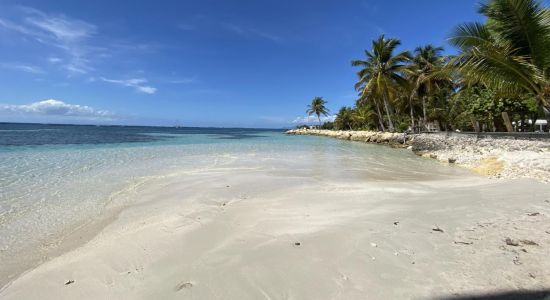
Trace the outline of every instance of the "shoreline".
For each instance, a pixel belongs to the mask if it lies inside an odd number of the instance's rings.
[[[366,145],[345,145],[331,140],[318,140],[325,148],[317,152],[303,151],[258,158],[256,154],[244,155],[225,164],[167,175],[138,187],[127,204],[93,236],[70,249],[25,272],[0,290],[1,299],[95,299],[99,298],[130,299],[154,298],[165,299],[256,299],[260,298],[337,299],[431,298],[524,289],[539,290],[548,288],[550,264],[543,259],[549,255],[550,233],[538,230],[550,222],[550,194],[545,185],[531,180],[515,180],[512,184],[492,181],[458,168],[448,168],[401,151]],[[507,237],[520,246],[510,246],[504,242]],[[372,150],[370,158],[364,155],[363,148]],[[403,282],[399,289],[395,289],[395,282]],[[535,244],[522,244],[524,240]]]
[[[9,262],[11,263],[2,273],[3,277],[0,281],[0,292],[9,287],[13,281],[43,264],[49,261],[81,247],[95,238],[107,227],[116,221],[121,213],[126,209],[135,205],[139,205],[140,201],[128,203],[124,203],[131,193],[123,194],[130,188],[136,194],[139,189],[146,188],[162,180],[167,180],[178,175],[168,173],[163,175],[149,176],[141,182],[137,183],[132,183],[120,190],[113,192],[113,194],[118,194],[120,198],[116,199],[122,203],[118,203],[107,202],[101,212],[97,213],[92,219],[86,219],[75,224],[71,224],[72,228],[68,229],[66,233],[51,239],[41,241],[39,251],[35,253],[27,253],[24,258]]]
[[[449,136],[441,134],[412,134],[366,131],[344,131],[309,129],[292,129],[285,133],[289,135],[305,135],[322,136],[365,143],[382,144],[397,148],[407,148],[419,156],[437,160],[442,163],[458,165],[478,174],[491,178],[504,178],[509,179],[530,178],[543,182],[550,183],[550,139],[544,140],[524,140],[507,138],[503,137],[499,138],[468,136]]]
[[[372,299],[441,297],[524,289],[540,290],[550,288],[545,282],[550,278],[550,262],[542,259],[548,255],[549,235],[532,229],[549,221],[550,205],[535,197],[526,197],[522,190],[527,188],[545,197],[550,197],[545,185],[529,181],[515,181],[514,186],[497,183],[476,176],[446,177],[447,168],[435,167],[443,173],[414,181],[384,180],[365,182],[359,178],[337,181],[338,173],[328,178],[274,171],[269,167],[255,169],[234,167],[204,170],[190,176],[174,177],[144,188],[136,196],[137,203],[126,208],[96,236],[83,245],[54,258],[23,274],[0,292],[2,299],[95,299],[99,298],[234,299],[282,298],[290,295],[299,299],[362,299],[367,296]],[[520,246],[505,245],[504,238],[520,241]],[[395,289],[395,281],[403,282],[399,289]],[[525,239],[538,245],[521,244]],[[471,210],[481,204],[484,210]]]

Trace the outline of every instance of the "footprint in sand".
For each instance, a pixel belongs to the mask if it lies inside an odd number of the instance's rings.
[[[182,282],[178,284],[175,288],[176,291],[181,291],[183,289],[188,289],[193,287],[193,283],[191,282]]]

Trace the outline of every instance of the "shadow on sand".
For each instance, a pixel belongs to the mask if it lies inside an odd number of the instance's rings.
[[[518,299],[525,300],[550,300],[550,288],[549,290],[527,291],[529,290],[511,291],[506,291],[494,293],[482,294],[478,294],[462,295],[445,297],[435,298],[438,300],[514,300]]]

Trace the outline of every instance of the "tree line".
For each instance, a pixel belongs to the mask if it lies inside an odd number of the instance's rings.
[[[435,130],[492,131],[533,131],[535,120],[550,118],[550,10],[536,0],[489,0],[479,4],[479,13],[486,17],[486,21],[467,23],[456,26],[449,39],[449,43],[458,49],[458,55],[444,55],[444,49],[430,44],[418,47],[412,51],[397,51],[401,40],[382,35],[373,41],[370,49],[365,51],[365,58],[352,61],[351,65],[358,68],[355,88],[359,94],[354,106],[340,108],[333,122],[324,122],[322,128],[348,130],[414,131]],[[308,107],[308,114],[317,116],[320,124],[322,115],[327,115],[326,101],[317,96]]]

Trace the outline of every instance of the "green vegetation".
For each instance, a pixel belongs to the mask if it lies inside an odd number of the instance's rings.
[[[421,46],[412,51],[396,51],[400,44],[398,39],[381,36],[372,42],[371,49],[365,51],[365,60],[352,60],[352,66],[361,68],[357,73],[358,79],[355,87],[358,92],[358,99],[353,107],[341,107],[334,122],[322,127],[347,130],[359,130],[364,129],[388,131],[458,130],[467,131],[531,131],[535,129],[527,120],[550,119],[550,10],[536,0],[488,0],[481,3],[479,13],[486,17],[486,23],[468,23],[456,26],[448,41],[457,48],[459,52],[456,56],[444,56],[442,47],[430,45]],[[322,110],[316,109],[315,98],[307,113],[320,115],[326,112],[324,99],[321,104]]]
[[[308,109],[307,109],[306,113],[310,116],[314,114],[317,116],[319,122],[319,126],[323,125],[322,124],[320,119],[321,115],[327,116],[329,112],[329,111],[325,106],[327,102],[321,97],[315,97],[312,101],[310,105],[308,105]]]

